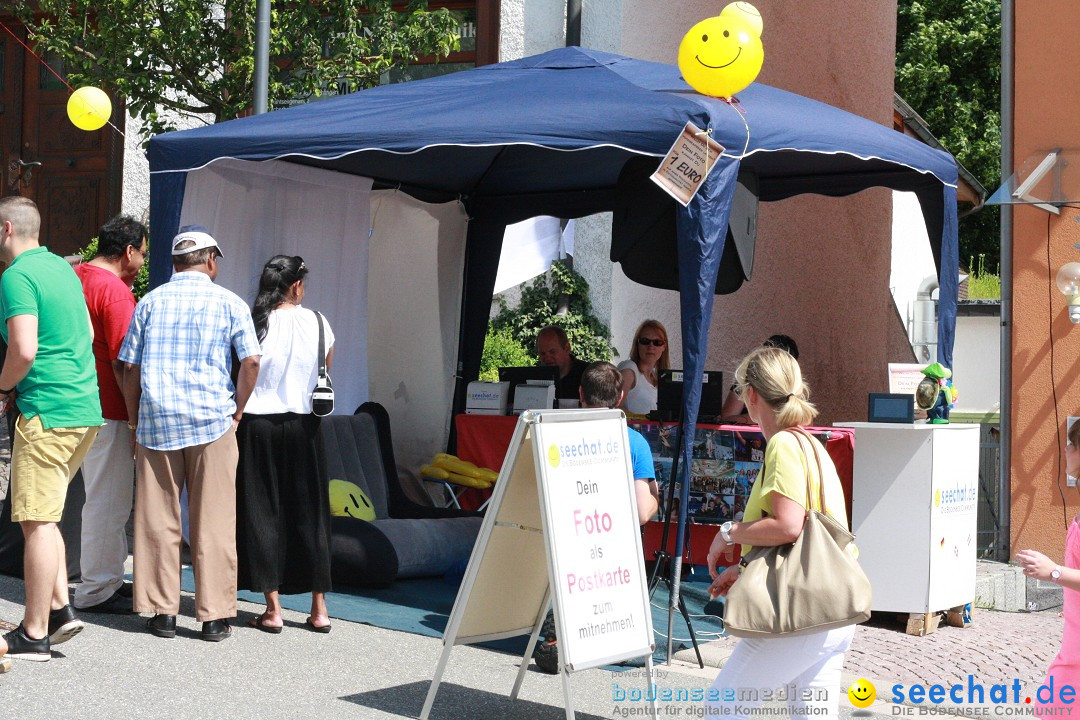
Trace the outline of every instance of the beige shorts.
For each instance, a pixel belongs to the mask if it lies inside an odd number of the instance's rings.
[[[39,416],[28,419],[21,416],[16,423],[11,466],[11,498],[12,518],[14,522],[34,521],[47,522],[59,522],[62,517],[69,483],[81,465],[98,432],[100,427],[85,427],[44,429]]]

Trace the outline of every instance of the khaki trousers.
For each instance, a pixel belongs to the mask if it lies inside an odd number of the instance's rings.
[[[136,455],[137,478],[134,550],[134,611],[174,615],[179,614],[181,538],[180,494],[185,485],[188,492],[190,516],[190,543],[195,582],[195,619],[202,622],[235,616],[237,604],[236,510],[235,479],[238,455],[234,428],[230,427],[222,437],[210,443],[170,451],[154,450],[137,444]]]
[[[76,586],[73,603],[77,609],[86,608],[108,600],[122,586],[128,552],[126,525],[132,508],[133,496],[134,458],[131,445],[132,434],[125,421],[106,419],[82,463],[82,469],[86,498],[82,511],[81,546],[81,583]]]

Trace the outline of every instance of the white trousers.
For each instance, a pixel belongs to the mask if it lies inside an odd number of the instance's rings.
[[[83,462],[82,469],[86,498],[82,513],[81,548],[80,558],[82,581],[76,588],[74,598],[76,608],[92,606],[109,599],[122,586],[124,575],[124,565],[128,555],[128,547],[125,527],[131,513],[133,498],[134,458],[131,442],[131,432],[124,421],[106,419]]]
[[[855,632],[855,625],[829,631],[788,637],[780,636],[761,639],[741,639],[713,683],[706,704],[706,717],[744,718],[752,717],[751,710],[766,703],[760,698],[767,691],[772,691],[772,699],[786,698],[790,716],[837,718],[844,654],[850,645]],[[815,708],[810,713],[805,708]]]

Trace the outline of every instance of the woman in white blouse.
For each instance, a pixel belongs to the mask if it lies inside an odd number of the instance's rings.
[[[656,409],[657,405],[658,371],[669,369],[669,355],[666,329],[659,321],[650,319],[643,322],[636,331],[630,353],[630,358],[617,366],[623,377],[624,400],[620,407],[629,414],[644,415]]]
[[[311,395],[318,373],[319,328],[322,324],[326,367],[332,362],[334,336],[327,322],[312,311],[301,306],[307,269],[300,257],[276,255],[264,266],[252,315],[262,352],[259,376],[237,431],[240,456],[237,473],[237,526],[238,588],[265,593],[267,610],[249,624],[267,633],[280,633],[283,626],[279,594],[312,593],[311,613],[305,624],[310,630],[323,633],[331,631],[324,594],[330,589],[330,522],[327,471],[319,428],[320,418],[311,413]]]

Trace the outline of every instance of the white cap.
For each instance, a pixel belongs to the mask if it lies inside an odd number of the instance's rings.
[[[177,256],[208,248],[216,248],[219,254],[223,257],[220,247],[217,242],[210,234],[207,228],[197,225],[189,225],[181,228],[179,233],[174,237],[172,245],[172,255]],[[186,241],[195,243],[179,250],[177,246]]]

